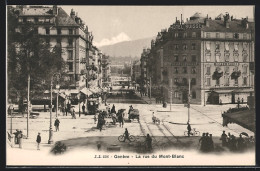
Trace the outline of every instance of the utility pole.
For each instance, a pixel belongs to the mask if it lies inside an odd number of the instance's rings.
[[[30,93],[30,74],[28,74],[28,85],[27,100],[27,139],[29,136],[29,117],[30,113],[29,106],[30,104],[29,103],[30,99],[29,101]]]
[[[171,77],[170,84],[170,110],[171,112],[172,100],[172,79]]]
[[[150,77],[150,104],[152,104],[151,99],[151,83],[152,85],[151,79],[151,75]]]
[[[188,101],[188,124],[190,121],[190,83],[191,79],[189,77],[189,88]]]
[[[52,75],[51,82],[51,92],[49,93],[51,93],[50,108],[50,124],[49,133],[49,137],[48,144],[52,144],[53,142],[53,137],[52,122],[52,91],[53,81],[53,77]]]

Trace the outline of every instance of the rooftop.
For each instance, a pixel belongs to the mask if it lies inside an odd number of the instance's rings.
[[[33,7],[27,7],[22,9],[20,15],[22,16],[26,16],[30,15],[35,16],[50,16],[54,15],[52,13],[52,7],[35,7],[31,6]]]

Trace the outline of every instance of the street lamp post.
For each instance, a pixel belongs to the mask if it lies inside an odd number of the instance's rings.
[[[190,84],[191,80],[189,77],[189,88],[188,101],[188,124],[190,121],[190,100],[191,96],[190,91]]]
[[[59,75],[60,77],[59,73],[54,73],[51,78],[51,90],[50,94],[51,92],[50,105],[50,122],[49,137],[48,144],[52,144],[53,142],[53,137],[52,122],[52,98],[53,100],[52,95],[52,90],[53,82],[53,78],[55,75],[57,79]],[[57,90],[59,88],[59,85],[57,84],[58,86],[56,86]],[[56,117],[57,115],[57,109],[56,111]]]
[[[150,78],[150,82],[149,80],[150,86],[150,104],[152,104],[151,97],[151,86],[152,82],[151,81],[151,76]]]
[[[79,116],[80,118],[80,113],[81,115],[80,110],[80,91],[78,94],[78,98],[79,110]]]
[[[171,112],[172,100],[172,78],[170,81],[170,110]]]
[[[13,105],[10,105],[9,108],[11,120],[10,127],[10,132],[12,135],[12,122],[13,114],[12,116],[13,110]]]
[[[51,92],[50,107],[50,122],[49,137],[48,144],[52,144],[53,142],[53,137],[52,122],[52,90],[53,82],[52,81],[54,80],[51,79]]]
[[[60,85],[58,83],[56,86],[57,94],[57,95],[56,99],[57,97],[56,102],[56,117],[58,117],[58,98]]]

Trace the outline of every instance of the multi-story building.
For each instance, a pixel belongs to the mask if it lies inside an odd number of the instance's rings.
[[[140,63],[141,73],[141,87],[142,89],[147,87],[148,79],[149,79],[148,74],[148,64],[147,66],[148,61],[148,57],[150,50],[151,49],[143,49],[143,53],[142,51],[140,62],[142,63]]]
[[[131,75],[132,77],[132,81],[135,81],[135,83],[140,83],[141,77],[141,70],[140,66],[141,62],[137,60],[138,61],[134,61],[132,65],[132,71]]]
[[[92,64],[95,64],[95,66],[102,66],[100,62],[102,55],[97,48],[93,47],[92,43],[93,39],[92,33],[88,31],[88,28],[80,17],[78,17],[73,8],[69,16],[61,7],[57,7],[57,5],[52,6],[17,6],[16,8],[18,20],[18,24],[17,31],[19,31],[19,26],[20,25],[28,23],[33,23],[34,25],[35,33],[40,35],[48,44],[49,42],[51,48],[57,46],[61,47],[62,51],[61,55],[67,63],[67,70],[68,68],[67,78],[71,83],[69,87],[63,87],[65,88],[78,91],[84,88],[89,85],[92,85],[91,80],[89,80],[91,70],[93,69]],[[97,86],[101,84],[99,80],[98,83],[92,86]],[[99,75],[99,71],[101,71],[98,67],[96,71]],[[94,59],[95,60],[90,62],[90,59]]]
[[[172,103],[186,103],[188,99],[189,86],[188,85],[190,79],[190,91],[191,103],[203,104],[210,103],[234,103],[239,98],[246,102],[247,97],[254,89],[254,22],[249,22],[247,18],[240,20],[235,19],[227,13],[225,16],[221,15],[214,20],[200,14],[196,13],[185,22],[177,20],[168,30],[163,30],[158,33],[155,44],[153,40],[151,44],[150,62],[149,66],[152,72],[152,77],[161,78],[161,85],[163,85],[163,97],[169,102],[172,96]],[[159,82],[159,79],[153,80],[152,86]]]
[[[201,103],[235,103],[239,99],[243,99],[243,103],[247,101],[247,97],[254,91],[254,74],[252,65],[254,61],[254,23],[248,21],[248,17],[241,20],[234,19],[227,14],[222,19],[216,18],[216,20],[205,19],[205,24],[201,31],[201,99]]]
[[[88,29],[84,26],[84,22],[77,16],[76,16],[74,11],[72,9],[70,16],[61,8],[60,8],[55,5],[53,7],[33,6],[17,6],[18,16],[18,20],[19,24],[34,23],[35,28],[35,32],[42,36],[51,47],[59,46],[62,50],[62,56],[67,63],[68,67],[68,78],[71,82],[70,88],[74,88],[81,86],[82,79],[84,79],[80,73],[81,70],[85,69],[85,61],[87,57],[86,53],[88,41]],[[19,30],[19,25],[17,29]],[[82,82],[85,83],[85,81]]]
[[[103,55],[101,60],[102,70],[102,87],[110,87],[111,85],[111,80],[110,75],[111,77],[111,71],[109,63],[109,56],[105,55]]]

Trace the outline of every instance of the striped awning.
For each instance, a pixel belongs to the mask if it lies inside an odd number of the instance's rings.
[[[81,90],[79,91],[86,95],[89,96],[93,94],[89,89],[85,87],[86,88],[84,88]]]

